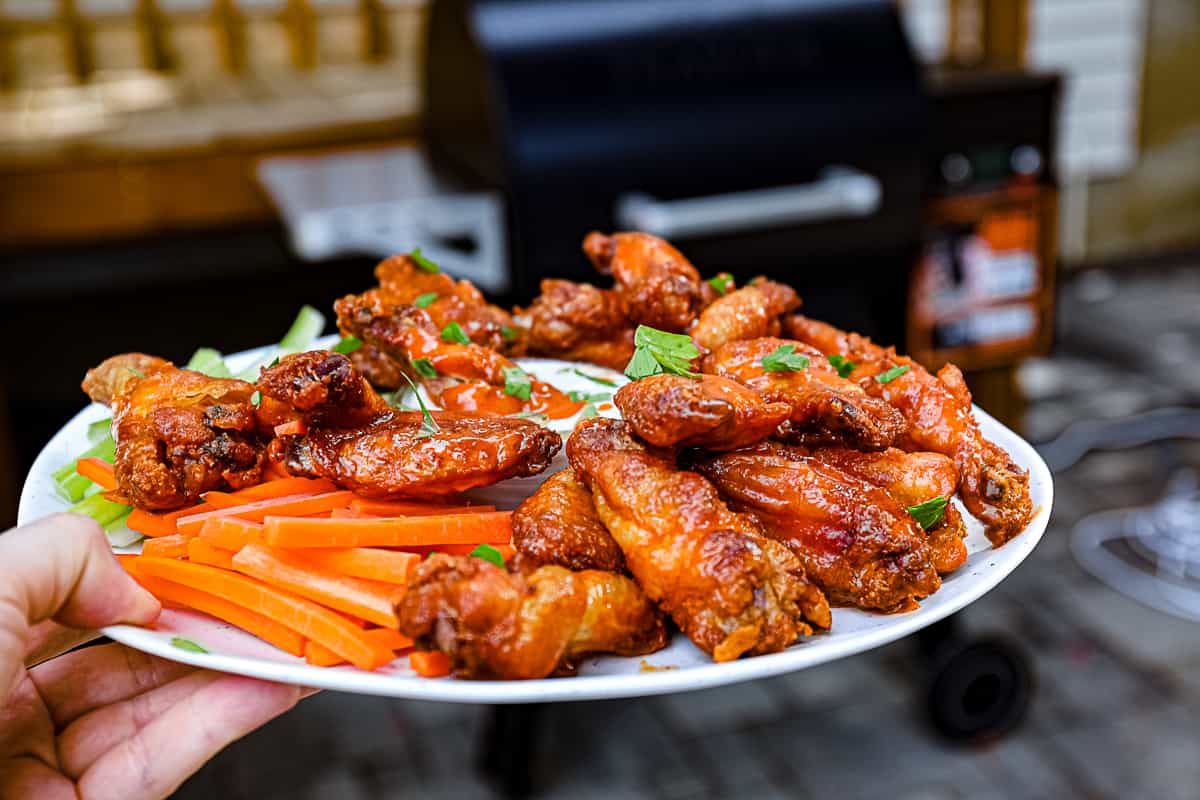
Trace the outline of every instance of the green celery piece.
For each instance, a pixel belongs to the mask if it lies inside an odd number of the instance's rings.
[[[55,471],[51,476],[57,481],[62,481],[75,474],[76,462],[83,458],[102,458],[112,463],[115,457],[115,444],[110,436],[97,442],[89,448],[73,458],[66,464]]]
[[[326,321],[324,316],[321,312],[309,305],[305,305],[300,310],[295,320],[279,344],[278,350],[280,355],[285,355],[301,352],[310,348],[315,340],[321,335],[325,327]]]
[[[202,347],[197,349],[185,366],[186,369],[202,373],[211,377],[220,378],[227,378],[232,377],[232,373],[228,368],[221,353],[215,349]]]
[[[112,418],[106,418],[90,423],[87,430],[87,434],[88,440],[94,444],[100,442],[106,437],[111,438],[111,430]]]
[[[74,473],[64,481],[56,482],[56,490],[60,496],[69,502],[73,503],[77,502],[83,498],[88,488],[93,485],[90,480],[76,473]]]
[[[111,502],[105,499],[102,493],[97,493],[88,496],[71,507],[68,511],[85,515],[93,519],[102,526],[107,526],[113,523],[131,511],[131,507],[126,505]]]

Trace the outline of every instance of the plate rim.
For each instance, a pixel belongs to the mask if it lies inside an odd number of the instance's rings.
[[[323,667],[223,653],[195,653],[175,648],[161,632],[128,625],[106,626],[99,632],[129,647],[177,662],[228,673],[322,689],[399,698],[461,703],[500,704],[616,699],[696,691],[790,673],[865,652],[901,639],[970,605],[999,585],[1030,555],[1046,532],[1053,504],[1054,488],[1051,471],[1031,444],[976,405],[972,410],[982,426],[1003,432],[1006,448],[1029,470],[1032,485],[1036,479],[1044,495],[1026,529],[1001,548],[982,552],[999,553],[1006,564],[987,563],[979,574],[963,577],[976,579],[947,602],[923,606],[914,613],[875,616],[880,623],[843,638],[821,642],[819,636],[805,639],[783,651],[730,662],[656,668],[638,672],[513,681],[484,681],[449,678],[433,679],[404,674],[366,672],[349,667]],[[31,479],[42,468],[55,441],[70,428],[99,413],[94,403],[81,409],[47,442],[27,473],[19,500],[18,524],[27,524],[33,517],[29,511]],[[270,349],[263,347],[228,356],[230,360],[251,362]],[[337,337],[322,337],[314,347],[322,346]]]

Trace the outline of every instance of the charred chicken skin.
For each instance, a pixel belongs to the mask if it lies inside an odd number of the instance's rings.
[[[308,430],[302,435],[281,437],[272,442],[271,451],[293,474],[326,477],[339,486],[368,497],[434,498],[514,477],[530,476],[544,471],[561,446],[560,436],[527,420],[495,417],[475,418],[454,414],[434,414],[438,430],[429,431],[420,413],[393,411],[371,388],[343,355],[321,351],[288,357],[264,371],[258,383],[264,399],[292,407],[304,415]]]
[[[571,670],[578,658],[606,652],[624,656],[644,655],[663,648],[668,640],[661,615],[636,583],[624,576],[600,570],[573,571],[554,565],[541,566],[526,574],[511,574],[479,558],[433,554],[419,566],[397,608],[401,631],[422,646],[436,648],[448,654],[459,677],[492,679],[536,679]]]
[[[780,316],[793,311],[801,305],[800,298],[792,288],[783,284],[762,279],[718,298],[704,309],[689,333],[697,345],[708,352],[730,342],[780,335]]]
[[[599,272],[614,277],[616,294],[620,299],[625,316],[636,323],[672,332],[684,332],[706,304],[714,299],[714,290],[703,281],[694,266],[677,250],[662,239],[643,233],[617,233],[610,235],[592,232],[584,239],[583,250]]]
[[[759,452],[742,452],[719,455],[697,466],[737,508],[754,513],[771,537],[787,545],[834,604],[884,611],[915,609],[916,601],[936,591],[941,586],[925,533],[901,504],[884,490],[814,459]]]
[[[614,402],[637,436],[651,444],[662,447],[686,447],[697,446],[716,451],[738,449],[769,437],[791,413],[791,407],[785,403],[769,403],[753,390],[731,379],[713,375],[702,375],[696,380],[672,374],[660,374],[626,384],[615,393]]]
[[[886,402],[869,396],[864,389],[852,381],[842,378],[820,353],[801,343],[769,337],[723,344],[703,360],[703,372],[733,379],[753,389],[768,401],[785,403],[792,409],[781,435],[801,441],[840,442],[865,450],[877,450],[889,446],[905,431],[905,419]],[[808,358],[807,367],[794,371],[766,371],[762,359],[786,345],[792,346],[797,354]]]
[[[256,387],[244,381],[209,377],[200,373],[177,368],[168,362],[141,354],[125,354],[112,357],[88,373],[82,386],[94,401],[110,403],[113,411],[112,429],[115,441],[114,469],[118,493],[140,509],[165,510],[195,504],[205,491],[243,487],[260,482],[264,465],[265,438],[261,435],[252,396]]]
[[[983,436],[973,415],[971,396],[959,368],[947,363],[935,376],[911,359],[896,354],[893,348],[880,348],[865,337],[840,331],[832,326],[797,315],[786,321],[788,332],[825,353],[848,356],[857,366],[851,376],[870,394],[885,401],[899,411],[909,423],[907,434],[897,444],[905,449],[933,451],[952,458],[960,476],[959,493],[968,511],[984,523],[986,534],[993,545],[1000,546],[1025,528],[1032,514],[1028,473],[1013,461],[1005,450]],[[875,379],[898,368],[905,370],[883,383]]]
[[[625,562],[621,550],[596,513],[591,492],[576,477],[572,469],[568,468],[556,473],[548,479],[514,511],[512,519],[512,542],[525,563],[536,565],[554,564],[574,570],[595,569],[613,572],[626,572]]]
[[[783,547],[761,535],[753,519],[729,511],[710,483],[697,474],[683,471],[638,447],[623,422],[595,418],[582,423],[568,443],[568,457],[577,473],[592,489],[597,513],[623,551],[629,569],[648,596],[669,614],[691,641],[718,661],[782,650],[800,636],[830,626],[830,614],[824,596],[809,582],[799,561]]]
[[[624,368],[634,352],[634,325],[625,317],[620,300],[615,291],[599,289],[589,284],[555,279],[541,281],[541,293],[527,309],[516,314],[514,323],[523,330],[528,354],[596,364],[618,370]]]

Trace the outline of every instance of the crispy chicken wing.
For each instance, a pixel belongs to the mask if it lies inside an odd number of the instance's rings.
[[[547,414],[553,418],[569,417],[582,406],[548,383],[531,380],[528,400],[506,392],[509,372],[520,372],[516,364],[495,350],[471,343],[461,344],[443,340],[439,329],[425,311],[414,306],[385,306],[352,294],[334,303],[341,331],[360,339],[401,364],[409,365],[421,359],[438,375],[432,379],[406,368],[416,379],[424,382],[427,390],[445,410],[484,415],[502,415],[522,412]]]
[[[792,288],[783,284],[763,279],[720,297],[704,309],[689,333],[697,345],[709,351],[729,342],[780,335],[780,316],[793,311],[801,305],[800,298]]]
[[[860,449],[881,449],[893,443],[906,427],[905,419],[885,402],[869,396],[862,387],[840,376],[821,354],[801,343],[769,337],[723,344],[703,360],[702,371],[731,378],[753,389],[769,401],[787,403],[791,409],[788,424],[780,434],[797,440],[844,442]],[[792,345],[797,353],[810,359],[807,367],[796,371],[765,371],[761,359],[785,345]]]
[[[423,428],[421,413],[394,411],[374,391],[343,355],[321,351],[288,357],[264,371],[258,382],[265,407],[274,402],[301,413],[307,424],[306,434],[274,439],[270,452],[295,474],[327,477],[339,486],[369,497],[436,497],[498,482],[511,477],[535,475],[545,470],[562,443],[559,435],[527,420],[504,418],[475,418],[449,413],[435,414],[439,430],[435,434]]]
[[[514,323],[524,331],[528,354],[574,361],[584,361],[622,371],[634,352],[634,326],[625,316],[617,292],[597,288],[589,284],[555,279],[541,281],[541,293],[527,310],[517,312]]]
[[[764,442],[755,451],[773,453],[795,459],[812,458],[883,489],[906,508],[940,497],[949,497],[955,493],[959,475],[951,459],[936,453],[924,452],[906,452],[893,448],[878,452],[865,452],[835,447],[806,448],[775,442]],[[967,558],[965,521],[955,506],[951,502],[946,506],[942,522],[926,531],[934,565],[940,575],[949,573],[961,566]]]
[[[1006,451],[983,436],[972,413],[971,396],[959,369],[948,363],[934,376],[910,358],[897,355],[893,349],[879,347],[867,339],[797,315],[787,321],[789,332],[828,354],[844,354],[858,364],[852,375],[868,392],[894,406],[909,422],[908,432],[898,444],[905,449],[934,451],[952,458],[960,475],[959,494],[968,510],[984,523],[988,539],[998,547],[1024,529],[1032,513],[1028,473],[1013,461]],[[906,371],[883,384],[874,378],[896,367],[907,367]]]
[[[514,511],[512,518],[512,543],[525,562],[536,565],[555,564],[575,570],[593,569],[625,573],[625,563],[621,550],[596,513],[591,492],[576,477],[572,469],[566,468],[550,477]]]
[[[578,659],[589,654],[610,653],[626,656],[644,655],[662,648],[668,640],[660,613],[636,584],[627,577],[599,570],[572,571],[554,565],[542,566],[527,574],[511,574],[478,558],[433,554],[419,566],[397,608],[401,632],[427,647],[436,647],[450,656],[458,677],[533,680],[572,669]]]
[[[624,314],[633,322],[672,332],[682,332],[690,325],[704,306],[713,299],[713,293],[687,259],[666,241],[644,233],[617,233],[609,236],[594,231],[584,239],[583,250],[600,273],[612,275],[616,283],[615,290],[621,301]]]
[[[825,598],[807,579],[799,562],[783,547],[762,536],[752,519],[729,511],[710,483],[695,473],[681,471],[668,462],[638,448],[624,423],[599,418],[583,422],[568,444],[568,456],[579,475],[593,490],[596,511],[620,546],[630,570],[648,596],[667,612],[692,642],[719,661],[733,660],[742,655],[778,652],[815,628],[827,629],[831,621]]]
[[[114,467],[118,493],[140,508],[153,510],[172,509],[196,503],[203,492],[216,489],[239,488],[259,482],[264,464],[265,439],[260,434],[252,397],[255,385],[240,380],[215,378],[175,367],[168,362],[139,354],[124,354],[109,359],[88,373],[83,386],[93,399],[110,398],[113,411],[113,431],[116,445]]]
[[[791,412],[791,407],[785,403],[769,403],[754,391],[731,379],[713,375],[701,375],[697,380],[672,374],[659,374],[626,384],[615,393],[614,400],[623,417],[641,439],[659,447],[680,447],[699,446],[715,451],[736,449],[770,437]]]
[[[761,520],[769,535],[788,546],[800,559],[808,573],[834,603],[884,611],[907,610],[941,586],[925,534],[907,510],[882,489],[811,458],[792,458],[764,452],[743,452],[720,455],[699,464],[699,468],[736,507],[751,511]]]

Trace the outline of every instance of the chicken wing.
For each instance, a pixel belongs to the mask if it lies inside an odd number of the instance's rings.
[[[459,678],[534,679],[573,669],[575,661],[589,654],[612,653],[624,656],[644,655],[662,648],[668,640],[660,613],[630,578],[596,569],[574,572],[555,565],[542,566],[526,575],[509,573],[479,558],[433,554],[419,566],[397,608],[401,631],[425,647],[435,647],[449,655]]]
[[[294,474],[326,477],[339,486],[369,497],[437,497],[515,477],[529,476],[543,472],[562,445],[559,435],[527,420],[506,418],[477,418],[448,413],[434,414],[438,431],[427,430],[420,413],[395,411],[382,400],[343,355],[321,351],[288,357],[264,371],[259,381],[263,407],[275,402],[300,412],[308,425],[305,434],[275,438],[270,453]]]
[[[401,364],[408,365],[420,360],[438,376],[431,378],[406,366],[406,372],[424,383],[427,390],[443,409],[480,415],[506,415],[520,413],[544,413],[553,418],[569,417],[581,408],[583,404],[571,401],[567,395],[545,382],[530,379],[528,398],[508,392],[509,374],[523,374],[514,362],[494,350],[471,343],[463,344],[445,341],[432,319],[425,311],[414,306],[386,306],[359,295],[350,295],[335,302],[340,328],[346,334],[355,336]]]
[[[1002,448],[984,437],[973,415],[971,396],[959,369],[948,363],[934,376],[910,358],[897,355],[893,349],[879,347],[867,339],[797,315],[786,321],[789,332],[828,354],[843,354],[857,363],[852,376],[868,393],[889,403],[909,421],[908,432],[897,444],[905,449],[934,451],[952,458],[960,474],[959,493],[967,509],[984,523],[988,539],[998,547],[1025,528],[1032,514],[1028,473]],[[891,374],[899,369],[905,370],[884,383],[875,379],[885,373]]]
[[[568,457],[580,478],[592,488],[597,513],[623,551],[627,565],[647,595],[669,614],[691,641],[718,661],[728,661],[746,654],[774,653],[790,645],[798,636],[829,627],[830,615],[824,596],[807,579],[799,562],[783,547],[762,536],[752,518],[730,512],[709,482],[695,473],[685,472],[637,447],[627,427],[622,422],[597,418],[583,422],[568,442]]]
[[[671,332],[682,332],[694,321],[702,308],[714,298],[713,290],[702,281],[698,272],[682,254],[662,239],[643,233],[617,233],[609,236],[594,231],[584,239],[583,250],[600,273],[613,276],[625,316],[634,322]]]
[[[154,510],[172,509],[196,503],[202,493],[216,489],[239,488],[260,482],[264,461],[265,437],[261,436],[252,397],[256,387],[244,381],[209,377],[142,354],[125,354],[111,358],[89,372],[83,387],[98,402],[108,397],[113,410],[112,428],[115,441],[114,469],[118,493],[139,508]]]
[[[651,444],[662,447],[680,447],[699,446],[716,451],[737,449],[771,436],[792,411],[787,403],[767,403],[759,394],[734,380],[714,375],[702,375],[696,380],[672,374],[659,374],[626,384],[615,393],[614,402],[637,436]]]
[[[775,442],[764,442],[755,451],[773,453],[798,460],[810,457],[883,489],[902,505],[907,508],[941,497],[950,497],[957,490],[958,474],[951,459],[936,453],[924,452],[906,452],[893,448],[878,452],[865,452],[835,447],[806,448]],[[964,540],[966,533],[965,522],[955,506],[949,503],[940,522],[926,531],[934,566],[941,575],[952,572],[964,563],[968,555]]]
[[[811,458],[790,458],[777,454],[746,452],[721,455],[700,463],[698,467],[737,508],[753,512],[762,522],[770,536],[788,546],[833,603],[883,611],[907,610],[941,586],[924,531],[904,508],[884,490]]]
[[[788,424],[780,433],[785,437],[806,441],[843,442],[860,449],[875,450],[889,446],[905,431],[905,419],[886,402],[870,397],[862,387],[840,376],[820,353],[800,343],[769,337],[723,344],[703,360],[702,372],[731,378],[753,389],[769,401],[787,403],[791,409]],[[763,358],[790,344],[797,354],[808,358],[807,367],[794,371],[767,371],[762,364]]]
[[[800,298],[792,288],[783,284],[763,279],[719,297],[701,312],[690,333],[697,346],[709,351],[729,342],[780,335],[780,316],[793,311],[801,305]]]
[[[634,353],[634,326],[625,316],[616,292],[597,288],[589,284],[547,278],[541,282],[541,293],[527,309],[516,314],[514,324],[523,330],[528,354],[593,363],[622,371]]]
[[[621,550],[596,513],[591,492],[576,477],[572,469],[566,468],[550,477],[514,511],[512,518],[512,543],[524,561],[534,565],[556,564],[573,570],[594,569],[616,572],[626,572],[625,562]]]

